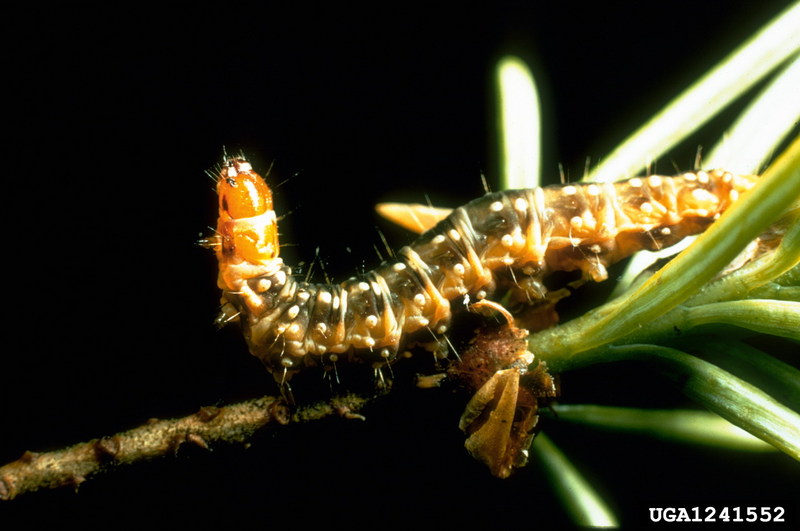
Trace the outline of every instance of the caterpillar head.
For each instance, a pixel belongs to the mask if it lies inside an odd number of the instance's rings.
[[[263,264],[278,257],[279,251],[277,221],[273,206],[271,190],[261,176],[252,170],[251,164],[242,158],[227,158],[224,163],[217,182],[217,191],[219,199],[219,211],[218,232],[222,244],[218,249],[220,260],[225,260],[255,264]]]

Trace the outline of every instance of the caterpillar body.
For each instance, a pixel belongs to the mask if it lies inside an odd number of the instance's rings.
[[[499,288],[510,289],[532,302],[547,300],[548,291],[542,280],[551,272],[581,270],[584,277],[598,282],[607,279],[606,267],[642,249],[657,249],[674,244],[686,236],[701,232],[757,180],[755,176],[736,175],[720,170],[682,174],[674,177],[652,176],[605,184],[574,184],[490,193],[454,210],[448,217],[397,253],[396,261],[338,284],[317,284],[297,280],[279,256],[277,222],[269,187],[244,158],[226,158],[217,181],[219,220],[216,235],[210,240],[217,252],[223,309],[218,322],[240,321],[251,353],[263,361],[270,371],[284,378],[309,365],[327,365],[346,360],[361,360],[380,367],[395,360],[406,344],[440,338],[448,329],[453,311],[466,307],[465,302],[484,299]]]

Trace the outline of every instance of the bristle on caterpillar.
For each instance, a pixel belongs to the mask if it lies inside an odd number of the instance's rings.
[[[736,175],[720,170],[682,174],[674,177],[652,176],[607,184],[574,184],[490,193],[460,207],[397,254],[397,260],[338,284],[317,284],[297,280],[279,256],[276,216],[269,187],[244,158],[225,159],[217,184],[219,199],[219,222],[212,246],[216,248],[223,308],[220,321],[240,320],[251,353],[263,361],[269,370],[288,376],[306,366],[352,360],[367,362],[379,367],[392,362],[407,343],[441,337],[448,329],[452,313],[466,307],[455,299],[481,300],[500,288],[516,291],[519,299],[533,302],[545,300],[549,293],[542,280],[552,272],[581,270],[585,279],[606,280],[608,266],[642,249],[660,249],[703,230],[756,182],[757,177]]]

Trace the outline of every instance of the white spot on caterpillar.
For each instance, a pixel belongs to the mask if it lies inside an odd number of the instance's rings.
[[[735,189],[731,189],[729,192],[729,197],[730,201],[734,202],[738,200],[739,196],[739,192]]]
[[[670,235],[671,233],[671,229],[668,227],[663,227],[660,231],[661,234],[665,236]]]
[[[332,300],[332,296],[330,292],[326,291],[321,291],[318,296],[318,300],[323,303],[326,304],[330,304]]]
[[[657,188],[662,186],[662,181],[661,177],[656,175],[653,175],[648,177],[648,182],[649,186],[653,188]]]
[[[583,219],[579,216],[575,216],[570,219],[570,223],[571,227],[577,230],[577,229],[581,229],[583,225]]]
[[[459,263],[458,263],[453,266],[453,272],[462,277],[465,273],[465,268],[463,264]]]
[[[301,328],[299,324],[295,323],[293,323],[287,330],[288,335],[293,336],[297,335],[300,332]]]
[[[687,173],[683,175],[683,176],[686,181],[692,182],[697,180],[697,176],[693,173]]]
[[[562,193],[567,196],[571,196],[576,194],[577,193],[577,189],[575,186],[569,185],[568,186],[564,186],[562,189]]]
[[[315,325],[315,330],[321,334],[324,335],[326,334],[328,328],[326,324],[322,322],[320,322]]]
[[[444,334],[447,330],[447,326],[445,325],[440,325],[436,330],[437,334]]]
[[[498,212],[502,210],[503,206],[502,202],[498,201],[494,201],[496,202],[491,203],[490,207],[489,207],[492,212]]]
[[[642,187],[643,183],[641,179],[639,178],[633,178],[628,181],[628,183],[631,187],[638,188]]]
[[[292,319],[296,318],[299,313],[300,309],[301,308],[297,305],[293,305],[288,309],[287,314],[288,319]]]
[[[370,328],[374,328],[378,323],[378,317],[375,315],[370,314],[366,316],[365,321],[369,329]]]
[[[440,234],[438,234],[430,241],[434,244],[438,245],[444,242],[446,238],[445,237],[444,235]]]
[[[426,299],[424,295],[420,293],[418,293],[414,296],[413,300],[416,305],[420,307],[424,306],[426,302]]]
[[[501,243],[504,247],[508,248],[512,247],[514,242],[513,237],[509,234],[504,234],[501,239]]]
[[[265,292],[269,290],[271,286],[271,280],[262,278],[257,281],[255,288],[255,291],[259,293]]]
[[[292,360],[290,358],[284,357],[280,360],[281,365],[286,368],[291,368],[293,364]]]
[[[401,262],[396,262],[398,263],[393,264],[392,268],[395,272],[399,272],[404,270],[406,269],[406,265],[405,264]]]
[[[717,197],[710,192],[701,188],[697,188],[691,191],[692,198],[701,204],[707,204],[713,205],[717,203]]]
[[[449,229],[448,234],[452,240],[457,241],[461,240],[461,236],[459,233],[456,229]]]
[[[703,184],[707,184],[709,181],[709,177],[708,173],[704,172],[699,172],[697,173],[698,181],[699,183]]]
[[[296,298],[299,302],[304,303],[310,298],[310,293],[306,291],[299,291],[297,294]]]
[[[644,202],[640,205],[640,209],[643,213],[647,214],[651,214],[652,213],[654,209],[652,204],[648,202]]]
[[[587,188],[587,194],[591,196],[599,196],[600,192],[601,192],[600,187],[594,184],[590,184]]]
[[[361,282],[358,284],[358,288],[362,291],[366,291],[370,289],[370,285],[366,282]]]
[[[279,271],[275,273],[274,277],[276,285],[281,285],[285,284],[286,280],[287,280],[286,273],[283,271]]]
[[[521,212],[525,212],[528,208],[528,204],[526,200],[522,198],[517,198],[514,203],[515,209]]]

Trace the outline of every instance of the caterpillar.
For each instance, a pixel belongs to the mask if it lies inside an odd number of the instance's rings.
[[[613,183],[559,185],[490,193],[454,210],[450,215],[398,252],[396,262],[385,262],[372,271],[337,284],[317,284],[296,279],[279,256],[277,221],[270,188],[244,157],[225,158],[217,179],[219,217],[216,234],[207,241],[215,248],[219,264],[218,286],[222,290],[220,322],[240,321],[251,353],[282,381],[309,365],[329,366],[339,361],[359,360],[379,368],[394,361],[407,345],[418,341],[435,350],[449,327],[452,314],[472,301],[484,300],[499,288],[510,290],[519,298],[534,303],[553,297],[542,281],[554,271],[581,271],[584,279],[600,282],[609,276],[606,267],[642,249],[652,250],[672,245],[687,236],[701,232],[756,182],[757,176],[737,175],[721,170],[686,173],[672,177],[654,175]]]

